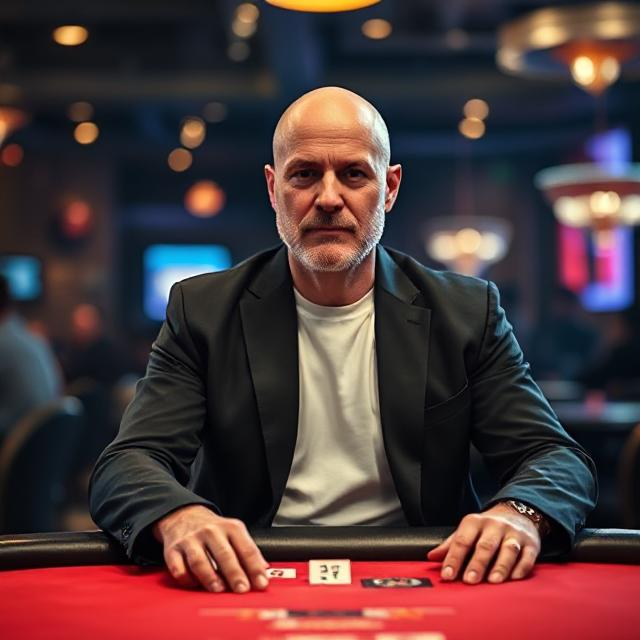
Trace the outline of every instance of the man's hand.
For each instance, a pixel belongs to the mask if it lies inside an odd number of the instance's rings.
[[[541,544],[540,535],[534,523],[527,517],[519,514],[505,504],[498,504],[484,512],[465,516],[456,530],[440,545],[428,553],[427,558],[432,561],[443,561],[441,576],[443,580],[451,581],[456,579],[461,571],[467,558],[471,556],[462,577],[464,582],[470,584],[480,583],[487,575],[487,580],[492,583],[499,583],[509,579],[523,579],[530,573],[540,552]]]
[[[155,537],[163,546],[165,564],[173,577],[182,587],[193,587],[199,584],[209,591],[220,592],[225,590],[225,582],[235,593],[245,593],[252,588],[263,591],[269,585],[265,570],[269,567],[242,521],[221,517],[202,505],[189,505],[171,513],[154,523],[152,530]]]

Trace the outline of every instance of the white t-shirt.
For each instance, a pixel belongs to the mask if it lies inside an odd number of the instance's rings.
[[[298,319],[299,373],[299,408],[298,431],[292,466],[283,497],[273,523],[274,526],[308,525],[364,525],[399,526],[407,524],[392,479],[383,444],[379,406],[375,344],[375,316],[373,289],[355,304],[339,307],[330,307],[313,304],[295,291]]]

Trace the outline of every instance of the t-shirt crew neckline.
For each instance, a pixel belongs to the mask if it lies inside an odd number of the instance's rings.
[[[340,321],[346,318],[353,318],[370,312],[370,303],[372,302],[374,291],[373,287],[361,298],[355,302],[348,305],[340,306],[330,306],[320,305],[312,302],[307,299],[294,287],[294,294],[298,312],[309,318]]]

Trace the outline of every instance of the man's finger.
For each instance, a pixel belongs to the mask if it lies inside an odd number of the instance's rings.
[[[518,539],[512,535],[507,535],[503,541],[496,559],[491,569],[487,580],[492,583],[499,583],[508,579],[511,575],[513,569],[520,556],[522,545]]]
[[[476,584],[483,580],[489,565],[500,548],[503,537],[503,532],[501,527],[491,526],[487,526],[481,533],[475,545],[474,552],[470,559],[464,572],[463,581],[469,584]]]
[[[197,544],[191,544],[182,550],[188,569],[203,587],[210,591],[219,592],[224,590],[224,585],[215,569],[205,548]]]
[[[183,588],[192,588],[197,587],[199,583],[190,572],[181,553],[177,550],[171,549],[164,554],[165,562],[168,571],[174,580]]]
[[[523,549],[519,560],[511,573],[511,579],[522,579],[528,576],[534,568],[535,562],[539,554],[539,548],[532,545],[526,545]]]
[[[467,516],[463,520],[457,530],[452,535],[450,547],[444,560],[441,572],[442,579],[447,580],[454,580],[458,575],[470,551],[473,547],[480,532],[479,519],[474,516]]]
[[[427,553],[427,559],[431,561],[438,561],[442,560],[445,556],[449,548],[453,535],[452,533],[439,545]]]
[[[223,533],[215,534],[211,533],[207,536],[206,543],[207,549],[217,564],[219,573],[223,576],[230,588],[237,593],[245,593],[249,591],[251,587],[250,581],[242,567],[234,549],[231,545],[229,541]]]
[[[267,588],[269,581],[266,572],[268,565],[262,554],[242,523],[240,523],[235,529],[230,532],[229,537],[238,558],[250,580],[251,584],[255,590],[263,590]]]

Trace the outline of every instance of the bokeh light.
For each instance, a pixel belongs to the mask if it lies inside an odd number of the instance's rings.
[[[483,121],[489,114],[489,107],[486,101],[476,98],[467,101],[464,106],[463,111],[466,118],[475,118]]]
[[[0,153],[0,159],[5,166],[16,167],[20,165],[24,156],[24,152],[21,146],[15,143],[13,143],[4,147]]]
[[[486,128],[482,120],[475,118],[464,118],[459,124],[459,132],[465,137],[471,139],[479,139],[484,135]]]
[[[79,25],[65,25],[56,28],[53,32],[53,38],[55,42],[63,46],[77,46],[82,44],[87,41],[89,34],[88,30],[84,27]]]
[[[181,148],[173,149],[168,157],[168,164],[171,169],[176,172],[182,172],[188,169],[192,164],[193,159],[191,154],[188,150]]]
[[[225,104],[218,102],[210,102],[205,105],[203,109],[202,114],[205,120],[210,123],[217,123],[223,121],[227,116],[228,110]]]
[[[219,213],[225,205],[226,199],[225,193],[215,182],[207,180],[202,180],[194,184],[186,191],[184,204],[188,212],[197,217],[212,217]]]
[[[75,140],[80,144],[85,145],[92,144],[99,137],[99,129],[95,123],[91,122],[82,122],[75,127],[74,134]]]
[[[379,40],[387,38],[392,32],[392,26],[389,21],[382,19],[370,19],[363,23],[362,28],[362,32],[367,38]]]
[[[91,120],[94,114],[94,108],[92,104],[86,101],[78,101],[70,104],[67,110],[67,114],[70,119],[75,122],[83,122]]]
[[[204,122],[200,117],[190,116],[185,118],[182,125],[180,135],[180,141],[183,146],[189,149],[195,148],[201,145],[204,141],[206,134],[206,126]]]

